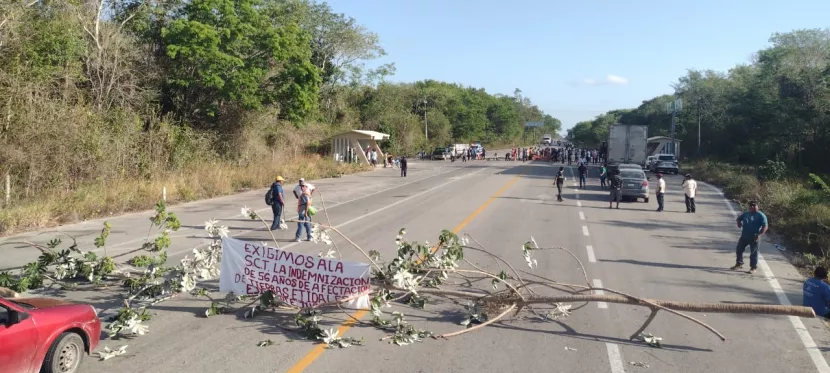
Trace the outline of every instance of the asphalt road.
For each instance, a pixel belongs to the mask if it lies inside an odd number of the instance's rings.
[[[738,232],[734,224],[733,209],[714,188],[701,184],[697,214],[685,214],[680,177],[667,176],[666,212],[656,213],[656,201],[622,203],[619,209],[608,209],[607,193],[599,190],[596,168],[592,168],[586,190],[573,189],[575,168],[566,167],[569,178],[564,202],[558,202],[551,181],[558,166],[535,162],[435,162],[412,163],[409,178],[399,178],[397,170],[383,170],[314,182],[327,200],[331,222],[362,247],[378,250],[387,257],[393,255],[395,234],[401,228],[407,228],[407,239],[434,242],[442,228],[470,234],[489,249],[528,271],[519,247],[532,236],[542,247],[561,246],[570,249],[582,262],[592,283],[649,298],[686,301],[801,304],[801,277],[770,242],[761,245],[765,261],[755,275],[730,271]],[[828,333],[819,320],[779,316],[692,314],[725,334],[725,343],[697,325],[662,312],[646,331],[663,338],[662,350],[628,339],[649,314],[644,308],[614,304],[588,304],[559,322],[542,322],[527,314],[448,340],[431,340],[401,348],[379,341],[386,333],[359,323],[351,328],[340,326],[350,318],[344,311],[326,313],[325,322],[355,337],[365,337],[367,346],[328,351],[274,326],[291,319],[291,314],[264,316],[249,321],[232,314],[203,318],[207,301],[183,296],[154,306],[150,334],[127,341],[102,341],[101,346],[129,345],[129,354],[103,362],[87,360],[83,372],[331,372],[358,369],[379,372],[567,371],[572,372],[827,372]],[[240,206],[265,207],[259,191],[172,207],[186,226],[176,234],[170,260],[177,260],[206,239],[202,222],[215,217],[230,227],[232,236],[261,242],[268,236],[259,224],[239,216]],[[107,249],[110,254],[126,254],[140,246],[147,234],[147,212],[109,219],[114,228]],[[413,325],[440,333],[459,329],[461,308],[433,298],[425,311],[402,310]],[[573,260],[561,252],[539,252],[536,273],[570,283],[585,282]],[[0,247],[0,268],[16,267],[36,257],[37,253],[17,245]],[[116,299],[96,291],[49,292],[50,295],[91,302],[104,309],[114,307]],[[100,221],[63,227],[58,231],[78,236],[80,242],[90,242],[100,229]],[[29,240],[43,243],[56,233],[48,231],[0,241]],[[305,242],[290,246],[290,250],[317,254],[325,247]],[[479,265],[493,267],[492,263],[470,252],[468,258]],[[344,250],[344,260],[361,261],[361,254]],[[288,242],[293,236],[293,227],[277,237]],[[256,347],[257,342],[268,338],[276,343],[269,347]],[[634,366],[634,362],[648,364],[649,368]]]

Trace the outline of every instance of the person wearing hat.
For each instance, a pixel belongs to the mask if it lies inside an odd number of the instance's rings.
[[[270,230],[279,230],[280,228],[281,217],[284,206],[284,193],[283,186],[284,178],[281,176],[277,176],[269,189],[268,196],[274,217]]]
[[[758,210],[758,203],[755,201],[750,201],[749,207],[749,211],[744,212],[736,218],[737,225],[741,230],[741,235],[738,242],[736,250],[736,264],[730,269],[735,270],[742,268],[743,264],[743,253],[748,245],[750,248],[750,268],[749,273],[753,273],[756,271],[759,253],[759,237],[768,231],[768,220],[765,214]]]
[[[307,186],[307,190],[309,195],[313,195],[315,188],[312,184],[308,183],[303,179],[305,178],[300,178],[297,186],[293,189],[293,193],[298,200],[302,194],[302,187],[303,185]]]
[[[664,209],[664,196],[666,188],[666,184],[662,174],[659,173],[656,175],[658,179],[658,188],[656,194],[658,205],[657,212],[662,212]]]
[[[684,180],[681,185],[684,189],[685,197],[686,213],[696,213],[695,199],[697,187],[696,181],[692,178],[691,174],[686,174]]]
[[[298,198],[297,210],[298,214],[298,221],[297,230],[295,236],[295,242],[299,242],[304,228],[306,233],[307,241],[312,241],[312,234],[310,222],[312,213],[310,211],[312,204],[311,193],[305,183],[300,187],[301,191],[300,198]]]

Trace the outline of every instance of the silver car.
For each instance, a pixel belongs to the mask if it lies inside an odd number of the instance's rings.
[[[620,168],[620,175],[622,179],[622,187],[621,192],[623,198],[634,198],[635,200],[642,198],[648,204],[650,192],[648,182],[649,179],[643,171],[639,169],[634,169]]]

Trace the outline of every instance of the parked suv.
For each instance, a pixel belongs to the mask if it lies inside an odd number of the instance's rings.
[[[656,159],[652,163],[651,167],[651,171],[656,173],[660,172],[664,173],[668,173],[679,174],[679,168],[677,160],[674,155],[666,154],[658,155]]]

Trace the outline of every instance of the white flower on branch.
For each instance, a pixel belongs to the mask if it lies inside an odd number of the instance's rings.
[[[243,206],[240,211],[242,216],[246,216],[251,219],[253,220],[259,218],[258,214],[252,209],[247,206]]]
[[[130,330],[132,334],[143,335],[147,333],[149,329],[149,326],[142,324],[142,322],[138,317],[134,315],[129,319],[127,323],[126,328]]]
[[[539,247],[539,246],[533,237],[533,236],[530,237],[530,241],[532,244],[534,249],[538,249]]]
[[[327,245],[332,245],[333,241],[324,228],[318,224],[313,224],[312,229],[312,242],[316,243],[321,242]]]
[[[538,263],[536,259],[533,259],[531,251],[539,247],[535,244],[535,240],[531,236],[531,241],[525,243],[522,247],[523,252],[523,256],[529,267],[532,269],[535,267],[538,267]]]
[[[320,252],[318,255],[318,257],[329,259],[335,259],[335,256],[336,252],[334,249],[330,248],[325,252],[326,253]]]
[[[556,320],[560,318],[570,316],[570,310],[572,307],[570,304],[556,303],[555,308],[550,311],[547,315],[550,319]]]
[[[323,331],[324,335],[321,338],[326,345],[330,345],[334,342],[338,341],[340,339],[337,337],[339,333],[336,329],[331,328]]]
[[[421,276],[416,277],[410,272],[403,269],[399,269],[393,277],[394,284],[396,287],[405,289],[413,293],[413,294],[417,294],[416,288],[421,279]]]
[[[663,338],[657,337],[649,333],[642,333],[637,337],[641,340],[649,345],[649,346],[654,347],[661,348],[662,346],[661,342]]]
[[[114,350],[110,349],[109,347],[105,347],[102,351],[97,352],[101,362],[117,356],[125,354],[127,349],[128,345],[123,345]]]
[[[218,225],[218,221],[214,219],[205,222],[205,229],[208,233],[210,237],[214,238],[221,237],[227,237],[229,233],[229,229],[225,226]]]

